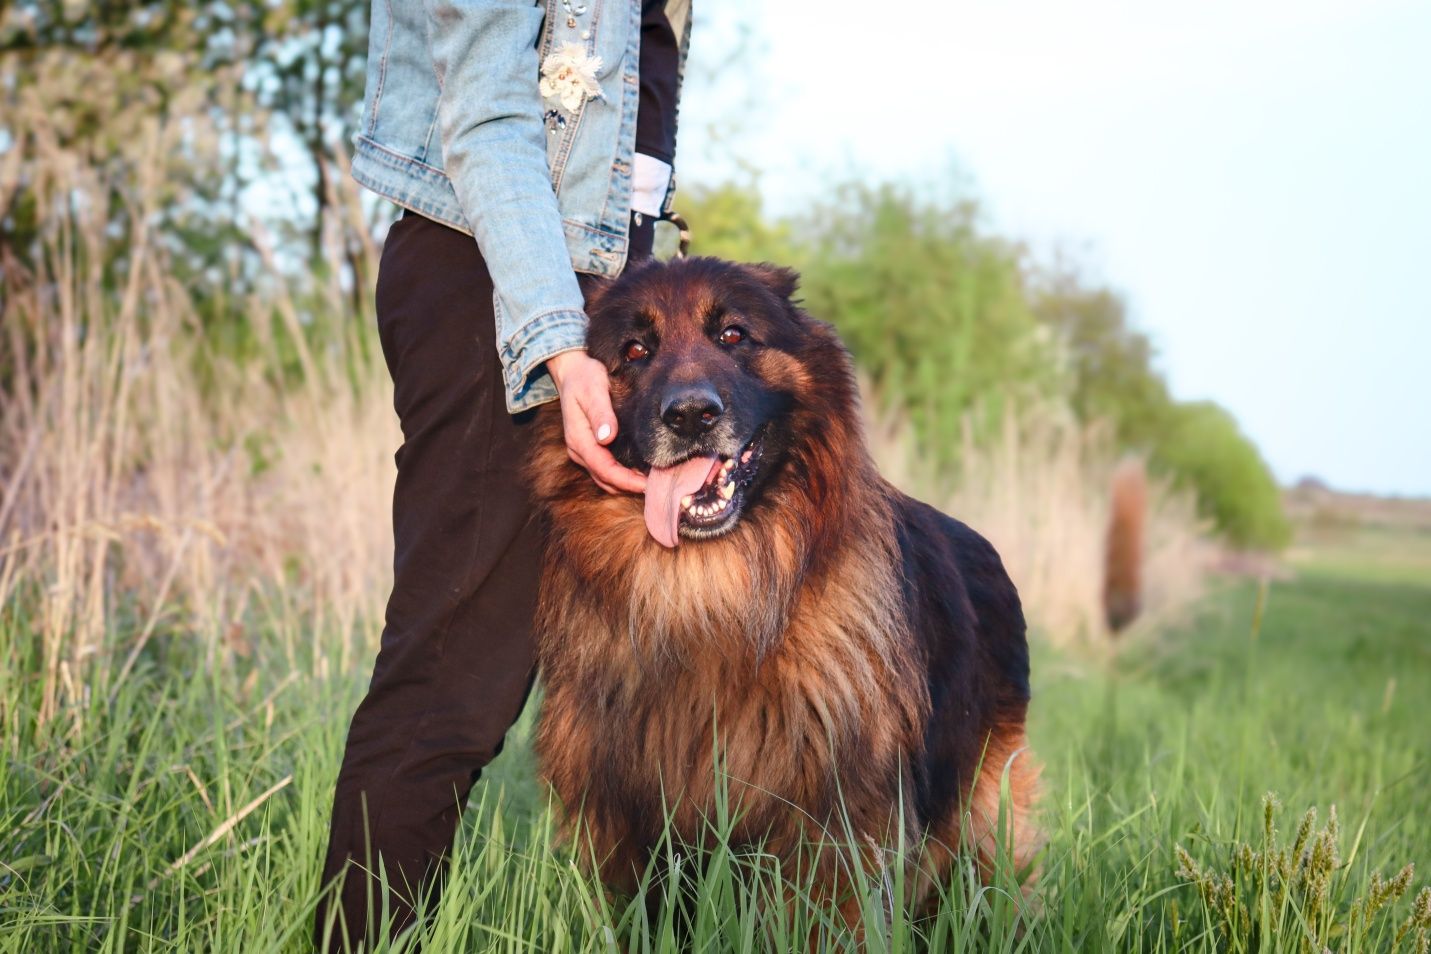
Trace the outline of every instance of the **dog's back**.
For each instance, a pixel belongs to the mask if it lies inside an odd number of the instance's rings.
[[[993,546],[969,526],[896,491],[900,549],[911,628],[926,658],[930,710],[916,779],[918,808],[930,841],[932,863],[941,864],[940,856],[961,846],[974,849],[986,871],[996,862],[995,847],[1002,845],[1016,870],[1026,872],[1040,841],[1031,817],[1039,769],[1028,748],[1024,728],[1029,699],[1029,661],[1024,619],[1018,594]],[[1003,807],[1006,830],[997,832],[1004,785],[1009,800]],[[966,811],[970,829],[960,824]]]

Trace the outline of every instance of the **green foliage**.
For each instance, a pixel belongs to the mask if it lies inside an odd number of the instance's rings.
[[[933,459],[947,463],[955,459],[966,417],[978,410],[984,423],[1000,419],[1005,401],[1054,393],[1058,383],[1047,342],[1025,292],[1018,248],[980,232],[977,205],[972,202],[921,201],[903,188],[849,186],[802,224],[805,241],[805,294],[810,311],[836,325],[856,358],[882,393],[906,409]]]
[[[1149,338],[1129,324],[1123,298],[1110,289],[1086,284],[1075,271],[1062,270],[1036,284],[1033,306],[1041,321],[1049,327],[1057,343],[1059,358],[1070,375],[1069,400],[1083,420],[1107,420],[1115,426],[1118,439],[1126,446],[1142,449],[1155,445],[1174,402],[1162,377],[1154,365],[1155,353]]]
[[[1235,545],[1265,549],[1280,549],[1290,538],[1290,526],[1283,511],[1282,495],[1255,445],[1240,431],[1228,411],[1208,402],[1181,403],[1174,400],[1154,363],[1156,354],[1147,336],[1130,325],[1122,298],[1109,289],[1085,284],[1075,273],[1065,270],[1043,280],[1035,295],[1035,310],[1054,334],[1070,378],[1070,402],[1084,420],[1106,420],[1113,424],[1120,443],[1148,455],[1152,466],[1195,490],[1203,514]]]
[[[770,219],[764,211],[762,199],[758,191],[731,182],[712,187],[695,187],[681,191],[675,207],[692,226],[692,254],[714,256],[742,261],[768,261],[789,265],[796,264],[802,251],[795,240],[789,223]]]
[[[833,323],[882,394],[909,414],[923,443],[938,463],[954,461],[966,420],[977,412],[985,423],[1000,419],[1005,400],[1055,393],[1059,378],[1045,334],[1025,295],[1019,248],[980,232],[978,206],[971,201],[927,202],[897,187],[847,186],[829,203],[798,220],[767,220],[754,190],[729,184],[683,197],[680,205],[694,228],[693,252],[750,261],[771,260],[801,269],[804,305],[813,315]]]
[[[162,0],[90,4],[42,0],[0,5],[0,74],[33,80],[47,66],[71,75],[62,96],[43,104],[54,119],[55,146],[82,153],[84,164],[97,166],[126,161],[131,140],[142,140],[143,125],[125,110],[138,102],[145,118],[187,117],[225,142],[222,154],[206,157],[201,169],[167,170],[162,179],[182,182],[159,206],[144,211],[165,218],[165,232],[174,236],[177,263],[192,263],[194,272],[227,267],[229,281],[249,276],[233,274],[231,250],[248,242],[238,214],[243,191],[278,167],[270,142],[279,129],[308,154],[306,204],[296,203],[273,229],[306,244],[315,261],[332,192],[326,181],[334,143],[345,143],[356,123],[365,74],[369,4],[364,0],[207,0],[197,3]],[[25,157],[35,126],[25,108],[35,100],[25,81],[0,83],[0,155],[17,146]],[[34,236],[34,218],[22,188],[12,208],[0,208],[0,243],[24,259]],[[119,225],[132,211],[115,195],[107,219]]]
[[[1224,409],[1210,401],[1178,404],[1170,408],[1165,431],[1156,439],[1154,461],[1197,491],[1200,509],[1231,542],[1240,546],[1275,549],[1287,544],[1292,530],[1283,510],[1281,492],[1256,447],[1242,434],[1233,417]]]

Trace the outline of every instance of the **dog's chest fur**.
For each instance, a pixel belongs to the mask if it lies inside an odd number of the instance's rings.
[[[902,611],[887,601],[900,591],[882,534],[849,551],[812,581],[790,562],[779,535],[763,534],[763,553],[742,553],[741,540],[654,554],[648,546],[595,580],[557,552],[545,592],[565,594],[560,604],[545,602],[539,627],[546,696],[538,745],[547,775],[565,805],[579,806],[584,825],[603,842],[645,843],[657,836],[663,819],[671,813],[682,836],[699,841],[703,817],[711,818],[718,801],[738,809],[740,834],[779,840],[833,822],[840,803],[858,829],[872,833],[889,825],[888,811],[909,791],[908,765],[922,735],[928,704],[920,660],[912,659]],[[635,819],[645,819],[649,831],[629,830]],[[611,579],[630,581],[613,591]]]

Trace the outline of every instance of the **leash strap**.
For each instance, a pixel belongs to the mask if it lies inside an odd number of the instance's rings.
[[[665,221],[670,223],[678,229],[679,237],[676,257],[683,258],[687,257],[691,240],[691,230],[683,216],[671,209],[664,209],[656,221]]]

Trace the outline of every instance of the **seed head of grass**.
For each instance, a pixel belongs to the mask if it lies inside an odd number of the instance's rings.
[[[1315,807],[1305,811],[1290,846],[1280,845],[1275,818],[1281,806],[1271,792],[1263,798],[1261,822],[1262,851],[1256,850],[1250,841],[1236,841],[1227,847],[1227,873],[1202,864],[1180,845],[1175,846],[1176,876],[1197,889],[1207,923],[1227,940],[1231,949],[1284,949],[1279,939],[1290,948],[1308,952],[1328,950],[1333,939],[1338,939],[1338,951],[1368,950],[1386,941],[1378,917],[1401,901],[1411,888],[1415,868],[1407,863],[1391,879],[1372,871],[1364,889],[1350,905],[1340,906],[1337,875],[1341,867],[1339,819],[1334,805],[1329,808],[1326,825],[1317,829]],[[1420,952],[1431,928],[1431,887],[1418,893],[1411,911],[1395,935],[1392,950],[1405,950],[1404,943],[1410,939],[1411,949]]]
[[[1414,934],[1414,950],[1419,954],[1425,954],[1431,947],[1431,886],[1426,886],[1419,891],[1413,903],[1411,912],[1398,929],[1394,943],[1399,947],[1404,939]],[[1409,885],[1410,876],[1408,872],[1409,866],[1401,872],[1408,875],[1407,880]]]
[[[1274,792],[1269,791],[1263,797],[1263,816],[1264,844],[1270,846],[1275,842],[1276,832],[1274,821],[1276,813],[1280,805]]]

